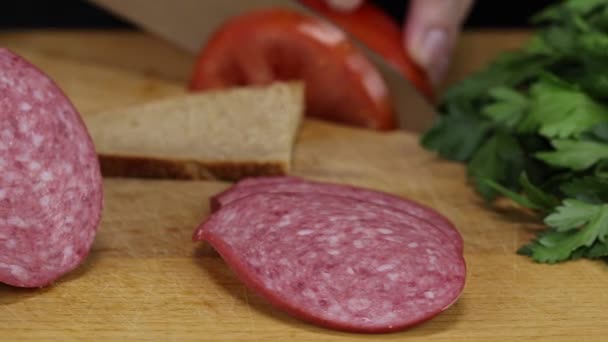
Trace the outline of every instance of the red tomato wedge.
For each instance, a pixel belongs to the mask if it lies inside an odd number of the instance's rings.
[[[350,125],[380,130],[396,129],[397,124],[389,91],[381,75],[363,53],[356,48],[343,31],[320,19],[282,8],[273,8],[253,11],[230,19],[215,32],[200,53],[190,85],[192,91],[249,85],[263,85],[276,81],[303,80],[306,86],[306,114],[309,116]]]
[[[433,88],[426,74],[406,53],[403,46],[402,31],[396,21],[379,8],[368,2],[364,2],[361,6],[352,11],[344,12],[334,10],[323,0],[299,0],[299,1],[351,34],[390,63],[415,85],[419,91],[432,101],[434,97]]]

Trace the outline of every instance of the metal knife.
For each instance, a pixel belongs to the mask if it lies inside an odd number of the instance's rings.
[[[197,54],[210,35],[229,18],[252,10],[267,7],[279,6],[328,20],[295,0],[115,0],[88,0],[91,2],[125,19],[191,53]],[[350,37],[375,65],[382,74],[390,89],[401,129],[417,132],[421,132],[429,127],[436,115],[434,107],[417,89],[413,84],[380,56],[357,39],[351,35]]]

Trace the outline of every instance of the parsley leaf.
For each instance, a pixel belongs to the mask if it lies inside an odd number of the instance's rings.
[[[473,157],[468,166],[468,174],[472,178],[477,189],[486,199],[493,199],[496,195],[496,191],[486,183],[487,179],[503,184],[508,184],[513,187],[517,186],[517,175],[521,174],[524,168],[524,154],[517,140],[509,134],[503,133],[498,133],[488,140],[484,144],[476,153]]]
[[[584,16],[588,15],[602,6],[606,5],[606,0],[565,0],[546,8],[539,13],[533,16],[532,20],[534,23],[549,22],[557,22],[564,21],[564,17],[573,16]]]
[[[530,113],[521,123],[519,129],[523,132],[533,132],[537,130],[544,136],[551,138],[566,138],[579,135],[583,132],[604,121],[608,120],[608,108],[597,103],[583,92],[574,87],[554,78],[547,78],[533,85],[530,90],[532,101]]]
[[[608,74],[600,72],[592,71],[588,71],[579,76],[576,81],[582,86],[588,94],[597,98],[608,98]]]
[[[562,1],[564,8],[572,13],[579,15],[587,15],[593,12],[602,6],[606,5],[606,0],[568,0],[566,1]]]
[[[602,242],[598,240],[591,247],[585,251],[584,256],[587,258],[591,259],[595,259],[604,257],[608,257],[608,245],[606,242]]]
[[[568,55],[575,54],[576,49],[577,45],[577,32],[571,29],[560,26],[555,26],[549,28],[541,33],[544,43],[551,49],[554,54],[561,54]]]
[[[548,164],[556,167],[572,169],[573,170],[585,170],[597,163],[601,160],[608,157],[608,144],[605,144],[593,141],[579,140],[553,140],[552,143],[556,150],[548,152],[540,152],[536,153],[536,157]]]
[[[487,91],[496,87],[503,86],[511,87],[536,77],[543,72],[545,68],[555,62],[556,57],[551,55],[539,55],[531,53],[517,51],[503,54],[493,63],[486,70],[482,70],[461,81],[458,85],[447,90],[443,100],[448,103],[456,101],[474,101],[479,99],[484,100],[487,96]]]
[[[595,11],[593,16],[590,17],[588,21],[591,26],[596,30],[604,32],[608,31],[608,7],[606,6],[603,8],[601,8]]]
[[[587,132],[589,135],[591,139],[596,140],[600,142],[608,143],[608,121],[607,121],[597,125]]]
[[[534,34],[530,40],[524,48],[525,52],[530,55],[536,55],[549,56],[555,52],[551,46],[545,41],[544,37],[540,34]]]
[[[491,119],[498,124],[503,125],[510,128],[515,127],[520,120],[524,115],[528,109],[529,105],[528,99],[520,93],[508,87],[498,87],[489,91],[489,95],[496,101],[489,104],[482,108],[482,114]]]
[[[437,151],[443,157],[450,160],[465,161],[470,159],[473,154],[489,133],[491,128],[490,124],[472,116],[449,116],[441,118],[435,122],[433,127],[422,137],[421,144],[428,149]],[[466,136],[462,136],[462,132],[467,132]]]
[[[606,66],[608,62],[608,56],[594,56],[586,54],[581,54],[579,57],[580,68],[573,72],[571,80],[577,84],[591,97],[597,100],[603,100],[608,98],[608,75],[606,72]]]
[[[608,57],[608,35],[598,32],[588,32],[578,38],[579,40],[578,46],[580,49],[579,53],[589,56]]]
[[[603,202],[608,203],[608,180],[590,176],[574,179],[569,182],[562,184],[560,188],[563,193],[568,197],[577,199],[585,202],[599,204]]]
[[[594,166],[593,171],[594,176],[595,176],[601,179],[608,179],[608,159],[604,159],[599,162]]]
[[[566,231],[577,228],[587,222],[591,216],[595,215],[599,207],[595,205],[576,200],[564,200],[563,206],[557,207],[556,212],[546,217],[544,222],[550,226],[555,228],[558,232]]]
[[[565,200],[562,207],[558,207],[556,212],[550,215],[545,219],[545,223],[556,228],[550,229],[530,244],[526,246],[518,252],[531,256],[535,261],[540,262],[553,263],[566,260],[572,257],[572,253],[580,248],[592,246],[596,241],[605,242],[608,235],[608,205],[594,205],[588,204],[575,200]]]

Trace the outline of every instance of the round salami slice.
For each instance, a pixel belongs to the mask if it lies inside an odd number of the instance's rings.
[[[96,234],[102,209],[102,180],[98,162],[92,141],[78,113],[70,102],[49,77],[20,57],[5,49],[0,49],[0,282],[19,287],[41,287],[49,284],[78,266],[88,253]]]
[[[446,248],[440,237],[416,226],[405,213],[371,203],[339,196],[311,194],[257,193],[230,203],[214,214],[198,228],[194,235],[195,240],[206,240],[213,246],[242,281],[275,306],[296,317],[329,328],[357,332],[389,332],[403,329],[431,318],[443,311],[456,301],[464,288],[466,269],[463,257],[450,248]]]
[[[243,180],[225,191],[211,198],[210,205],[212,211],[216,211],[228,203],[255,193],[267,192],[300,193],[314,193],[335,195],[367,201],[400,210],[424,220],[438,228],[448,236],[452,244],[462,253],[464,243],[461,235],[449,220],[434,210],[416,202],[383,192],[353,186],[312,181],[294,177],[262,177]]]
[[[263,186],[274,187],[272,186],[276,185],[294,182],[297,183],[304,181],[301,178],[293,176],[271,176],[265,177],[251,177],[245,178],[222,192],[215,195],[210,198],[210,208],[212,212],[219,210],[223,204],[226,204],[239,196],[234,192],[238,189],[240,190],[244,188]],[[252,189],[246,190],[246,195],[250,195],[249,191]]]

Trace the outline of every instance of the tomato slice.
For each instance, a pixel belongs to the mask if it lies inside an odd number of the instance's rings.
[[[190,90],[201,90],[248,85],[263,85],[276,81],[303,80],[306,87],[306,112],[308,116],[351,125],[381,130],[395,129],[397,125],[388,88],[382,77],[370,61],[354,45],[340,29],[320,19],[282,8],[271,8],[249,12],[230,19],[215,32],[200,53],[190,85]]]
[[[425,72],[405,53],[401,29],[396,21],[379,8],[367,1],[353,11],[343,12],[334,10],[323,0],[298,0],[302,3],[351,34],[390,63],[415,85],[417,89],[431,101],[434,99],[434,90]]]

